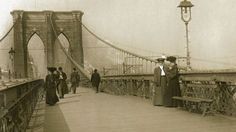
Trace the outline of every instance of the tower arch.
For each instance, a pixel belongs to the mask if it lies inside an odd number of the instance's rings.
[[[45,47],[46,61],[46,66],[55,66],[55,50],[54,48],[55,42],[59,34],[63,33],[70,43],[70,52],[76,62],[82,66],[83,66],[84,61],[82,39],[82,28],[81,24],[80,24],[82,20],[83,12],[79,11],[59,11],[55,12],[46,10],[47,11],[31,11],[15,10],[11,12],[13,19],[14,24],[15,22],[14,29],[14,48],[16,52],[14,56],[14,69],[18,71],[23,77],[28,77],[28,48],[27,46],[30,39],[36,33],[41,39]]]

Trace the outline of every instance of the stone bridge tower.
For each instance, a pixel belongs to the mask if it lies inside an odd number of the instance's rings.
[[[82,19],[83,12],[79,11],[57,12],[51,11],[31,11],[15,10],[11,12],[13,17],[14,27],[14,47],[15,51],[14,60],[14,70],[16,74],[21,75],[21,77],[28,77],[27,68],[27,63],[28,43],[31,37],[36,33],[41,39],[44,45],[44,49],[46,57],[47,66],[55,66],[55,61],[54,56],[55,48],[54,50],[55,41],[58,37],[59,34],[63,33],[68,40],[70,44],[70,53],[75,61],[82,66],[84,62],[83,54],[82,37],[82,27],[80,23]],[[52,25],[55,29],[56,35],[53,30]]]

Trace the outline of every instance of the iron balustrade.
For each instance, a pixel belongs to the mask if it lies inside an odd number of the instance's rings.
[[[213,112],[236,117],[236,71],[230,71],[197,71],[181,72],[179,78],[181,88],[181,92],[182,96],[191,96],[197,98],[212,99],[213,103],[211,104],[211,108]],[[103,76],[100,87],[101,91],[108,92],[106,93],[117,95],[131,95],[138,96],[152,100],[153,95],[154,91],[153,78],[153,74],[123,74],[125,75]],[[200,109],[203,109],[204,106],[200,106]]]
[[[37,80],[29,80],[22,82],[9,86],[5,86],[0,89],[0,94],[3,101],[1,101],[0,118],[0,131],[3,132],[22,132],[26,131],[29,122],[34,109],[39,98],[42,97],[43,91],[44,91],[43,86],[44,82],[41,78]]]

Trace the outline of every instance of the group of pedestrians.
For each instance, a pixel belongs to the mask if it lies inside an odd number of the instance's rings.
[[[154,69],[154,86],[153,105],[172,107],[180,106],[181,104],[172,99],[173,96],[180,96],[181,94],[179,83],[179,77],[178,68],[176,62],[176,57],[172,56],[166,58],[162,57],[157,59],[159,65]],[[60,100],[58,99],[60,98],[64,98],[64,95],[69,93],[69,92],[66,80],[67,80],[67,76],[65,72],[64,73],[61,67],[58,68],[58,70],[54,67],[48,67],[48,71],[49,71],[45,81],[46,95],[46,103],[50,105],[53,105]],[[76,89],[79,85],[80,80],[80,76],[78,72],[77,73],[76,68],[73,68],[73,72],[71,74],[70,78],[71,86],[70,90],[75,94],[76,93]],[[92,86],[96,89],[96,93],[100,92],[99,91],[99,86],[101,79],[101,78],[97,70],[98,69],[95,69],[91,77]],[[58,97],[57,95],[59,95],[59,98]]]
[[[67,76],[65,72],[63,71],[62,67],[59,67],[58,70],[54,67],[48,67],[48,75],[46,76],[45,83],[46,99],[46,103],[50,105],[53,105],[59,101],[59,99],[63,99],[65,94],[68,94],[69,92],[68,86],[66,80],[67,80]],[[71,74],[71,89],[73,93],[76,93],[76,87],[78,87],[79,86],[80,76],[76,70],[77,69],[73,68],[73,72]],[[58,97],[59,95],[59,98]]]
[[[171,98],[174,96],[179,96],[181,95],[179,81],[179,77],[178,68],[176,62],[176,57],[172,56],[170,56],[166,58],[165,57],[159,58],[157,59],[159,66],[154,69],[154,88],[153,105],[163,106],[170,107],[176,107],[182,105]]]

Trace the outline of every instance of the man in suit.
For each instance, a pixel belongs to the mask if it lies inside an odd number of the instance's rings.
[[[73,72],[71,74],[71,79],[70,77],[71,85],[71,89],[74,94],[76,93],[76,89],[79,85],[80,80],[80,76],[78,72],[77,73],[76,68],[73,68]]]
[[[164,102],[164,100],[165,90],[167,86],[166,71],[165,72],[166,68],[166,65],[164,63],[165,59],[164,55],[162,58],[158,58],[157,60],[159,65],[154,69],[154,88],[153,103],[154,107],[155,105],[162,106]]]
[[[96,93],[100,92],[99,91],[99,86],[101,79],[99,73],[98,74],[97,69],[95,69],[94,72],[91,77],[92,86],[96,88]]]
[[[58,87],[59,95],[60,98],[64,98],[64,94],[68,94],[68,87],[66,82],[67,76],[65,72],[63,72],[62,67],[60,67],[58,68],[59,72],[58,70],[59,83]]]

